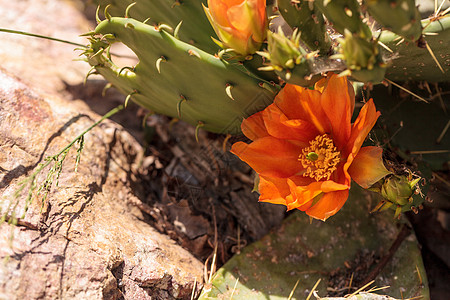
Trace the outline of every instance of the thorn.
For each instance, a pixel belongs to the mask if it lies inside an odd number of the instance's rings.
[[[260,87],[265,89],[269,91],[274,94],[276,93],[276,89],[274,88],[269,84],[264,82],[261,82],[257,84],[260,86]]]
[[[89,36],[93,36],[97,33],[95,31],[92,31],[79,35],[80,37]]]
[[[127,7],[125,11],[125,18],[129,18],[130,17],[129,12],[131,8],[135,5],[136,5],[136,2],[134,2],[129,5]]]
[[[338,73],[338,77],[350,76],[351,74],[351,70],[348,69],[343,71],[339,74]]]
[[[108,46],[105,50],[106,53],[105,53],[108,59],[110,60],[112,59],[111,56],[110,52],[111,48],[111,45],[108,45]]]
[[[156,66],[158,73],[161,73],[160,69],[161,67],[161,62],[165,62],[167,61],[165,57],[163,56],[161,56],[161,57],[157,59],[156,64]]]
[[[317,282],[315,284],[311,290],[311,291],[306,299],[307,300],[309,300],[311,297],[313,293],[319,284],[321,280],[321,278],[319,278]]]
[[[386,203],[386,201],[385,200],[381,200],[370,212],[371,213],[377,212],[382,209],[382,208]]]
[[[180,6],[181,4],[179,0],[176,0],[171,6],[171,8],[173,8],[177,6]]]
[[[264,67],[258,67],[257,70],[262,71],[272,71],[276,69],[272,66],[266,66]]]
[[[142,123],[142,127],[145,128],[147,123],[147,119],[152,115],[155,113],[151,111],[147,113],[144,117]]]
[[[113,86],[112,83],[107,83],[103,89],[102,92],[102,97],[105,97],[106,93],[107,90]]]
[[[159,24],[161,25],[157,26],[157,29],[160,33],[163,29],[164,30],[171,33],[173,32],[173,28],[168,25],[164,24]]]
[[[86,85],[87,80],[89,76],[96,73],[96,66],[92,66],[86,75],[83,81],[83,84]]]
[[[235,100],[232,95],[231,90],[233,87],[234,86],[228,83],[226,84],[226,88],[225,90],[227,95],[231,100]]]
[[[398,218],[399,220],[400,218],[402,207],[400,205],[397,205],[394,216],[394,219]]]
[[[188,53],[190,56],[195,56],[200,59],[201,59],[201,57],[199,53],[195,50],[194,49],[190,49],[189,48]]]
[[[130,67],[126,66],[122,68],[121,68],[119,72],[118,71],[118,76],[123,72],[121,71],[128,70],[129,70],[134,73],[134,67]]]
[[[181,118],[181,106],[183,102],[187,101],[187,99],[182,95],[180,95],[180,99],[181,98],[179,102],[177,104],[177,112],[178,118]]]
[[[286,81],[289,81],[290,80],[292,76],[292,72],[290,70],[286,70],[285,75]]]
[[[105,8],[104,13],[105,17],[110,21],[112,17],[111,16],[108,11],[108,10],[111,6],[111,4],[108,4]]]
[[[138,91],[136,90],[135,89],[132,93],[128,94],[125,100],[124,107],[126,108],[128,105],[129,100],[130,100],[132,95],[138,94]]]
[[[378,44],[391,53],[393,53],[393,50],[392,50],[386,45],[380,41],[378,39]]]
[[[95,17],[97,25],[98,24],[102,21],[101,20],[99,16],[100,5],[97,6]]]
[[[176,27],[173,34],[174,36],[174,37],[178,39],[178,34],[181,26],[183,22],[182,20],[181,20]]]
[[[127,28],[134,29],[135,27],[132,23],[126,22],[128,23],[125,23],[124,27]]]
[[[442,1],[438,9],[436,10],[435,11],[435,16],[437,16],[442,8],[444,4],[446,1],[447,0],[442,0]]]
[[[116,38],[114,34],[108,33],[109,34],[104,34],[102,37],[102,41],[103,39],[110,40],[114,40]]]
[[[428,101],[416,94],[403,87],[396,83],[386,78],[385,79],[386,81],[395,86],[406,92],[422,101],[426,103],[430,103]]]
[[[406,40],[403,38],[401,38],[398,43],[397,42],[395,46],[398,46],[404,42]]]
[[[440,144],[443,138],[448,130],[450,126],[450,120],[449,120],[442,131],[438,138],[436,139],[436,143],[439,144]]]
[[[428,51],[437,65],[443,74],[444,73],[445,73],[444,69],[442,67],[436,57],[434,53],[430,47],[428,43],[426,43],[426,47]]]
[[[198,134],[200,128],[204,126],[204,123],[202,121],[198,121],[198,123],[195,130],[195,138],[197,142],[198,143],[199,143]]]
[[[151,18],[150,17],[146,19],[141,23],[146,24],[150,21]]]
[[[225,154],[226,151],[226,147],[227,143],[231,137],[231,134],[227,134],[222,144],[222,149]]]

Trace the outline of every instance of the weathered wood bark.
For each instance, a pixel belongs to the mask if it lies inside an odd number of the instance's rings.
[[[167,237],[157,232],[145,222],[142,213],[127,204],[136,200],[131,187],[135,174],[136,164],[142,150],[139,144],[118,125],[110,121],[106,121],[85,135],[85,143],[78,172],[74,172],[76,148],[69,152],[63,166],[58,187],[52,189],[47,201],[41,203],[38,196],[16,228],[4,223],[0,228],[0,256],[5,262],[0,269],[0,298],[11,299],[118,299],[160,299],[189,298],[195,281],[201,281],[203,269],[201,263]],[[75,137],[101,117],[91,112],[82,101],[70,102],[54,96],[41,96],[16,79],[1,71],[0,76],[0,192],[2,196],[2,213],[12,214],[12,207],[7,211],[8,203],[16,201],[14,194],[20,183],[46,156],[56,154]],[[17,216],[22,216],[26,191],[18,199]],[[38,178],[40,183],[46,175],[44,171]],[[11,233],[15,233],[10,246],[8,241]]]

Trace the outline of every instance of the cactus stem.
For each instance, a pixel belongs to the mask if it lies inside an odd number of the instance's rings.
[[[233,85],[232,85],[228,83],[227,82],[225,90],[227,95],[230,99],[235,100],[232,95],[231,90],[233,87]]]
[[[124,107],[126,108],[128,105],[129,100],[130,100],[132,95],[138,94],[138,91],[136,90],[132,90],[134,91],[127,95],[127,96],[125,100]]]
[[[83,81],[83,84],[86,85],[87,80],[89,76],[96,73],[96,66],[92,66],[86,75]]]
[[[174,36],[174,37],[178,39],[179,38],[178,35],[180,29],[183,22],[182,20],[181,20],[176,27],[173,34]]]
[[[161,62],[165,62],[167,61],[165,57],[163,56],[161,56],[161,57],[157,59],[156,64],[156,66],[158,73],[161,73]]]
[[[106,18],[110,21],[112,17],[111,16],[108,11],[108,10],[111,6],[111,4],[109,4],[105,7],[104,12],[104,14]]]
[[[125,11],[125,18],[129,18],[130,17],[129,12],[131,8],[135,5],[136,5],[136,2],[134,2],[129,5],[127,7]]]
[[[434,53],[430,47],[428,43],[425,44],[428,51],[437,65],[439,69],[440,69],[442,73],[446,73],[445,72],[437,59]]]
[[[200,59],[201,59],[201,58],[200,54],[196,51],[192,49],[190,49],[189,48],[188,53],[190,56],[195,56]]]
[[[121,68],[118,73],[118,77],[122,72],[122,71],[127,70],[131,70],[129,71],[134,72],[134,67],[130,67],[126,66],[122,68]]]
[[[205,125],[202,121],[198,121],[198,123],[195,130],[195,138],[197,142],[198,144],[199,142],[198,135],[199,129]]]
[[[178,103],[177,104],[177,113],[179,118],[181,118],[181,106],[183,102],[187,101],[187,100],[184,95],[180,95],[180,99]]]
[[[107,83],[103,89],[102,92],[102,97],[105,97],[106,93],[107,90],[113,86],[113,84],[111,83]]]
[[[99,16],[100,5],[98,6],[97,7],[95,16],[96,22],[98,25],[101,21],[101,20]]]

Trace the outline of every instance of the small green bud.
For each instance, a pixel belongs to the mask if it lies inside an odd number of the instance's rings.
[[[387,177],[382,185],[381,190],[381,195],[387,200],[395,204],[402,206],[406,205],[412,202],[412,197],[414,194],[416,185],[420,179],[419,178],[412,180],[408,179],[408,176],[403,176],[393,175]]]

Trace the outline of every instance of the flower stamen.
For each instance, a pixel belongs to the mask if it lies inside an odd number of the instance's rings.
[[[303,149],[301,154],[298,159],[302,164],[305,169],[303,176],[312,178],[317,181],[324,179],[329,180],[333,172],[337,169],[337,165],[340,161],[340,153],[334,145],[333,141],[327,134],[323,134],[316,137],[314,140],[310,141],[310,146]]]

